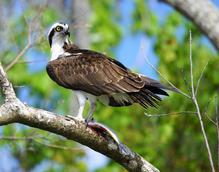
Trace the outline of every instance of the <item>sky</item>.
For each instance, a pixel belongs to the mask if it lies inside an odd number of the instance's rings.
[[[134,2],[129,0],[122,0],[120,4],[120,7],[122,15],[122,19],[121,24],[124,35],[122,40],[117,48],[116,55],[117,59],[127,66],[128,67],[134,69],[138,69],[139,72],[143,74],[147,75],[153,78],[156,78],[156,74],[147,64],[145,58],[147,57],[152,64],[156,66],[157,59],[155,54],[153,50],[153,43],[154,41],[143,33],[139,32],[136,34],[132,34],[131,31],[131,22],[132,24],[131,17],[132,11],[134,7]],[[150,8],[154,10],[157,14],[163,18],[172,10],[169,6],[156,2],[158,1],[150,0],[149,3]]]
[[[153,40],[146,36],[142,33],[138,33],[133,35],[130,30],[131,24],[131,15],[133,8],[133,1],[127,0],[121,0],[119,6],[122,15],[121,24],[124,35],[123,38],[117,47],[116,46],[115,52],[117,59],[128,67],[138,69],[140,73],[147,75],[153,78],[157,78],[156,73],[148,66],[146,62],[145,57],[149,58],[151,63],[156,66],[157,60],[155,53],[153,51]],[[84,160],[87,162],[90,172],[94,171],[97,168],[103,166],[107,163],[108,159],[104,156],[86,147],[82,146],[88,153]],[[16,168],[17,161],[16,163],[8,152],[8,147],[4,147],[6,148],[0,150],[0,154],[4,154],[4,156],[0,156],[0,171],[5,172],[11,172],[13,167]],[[162,4],[155,0],[149,0],[149,4],[151,9],[155,11],[159,17],[160,20],[163,20],[168,13],[172,11],[172,8],[164,4]],[[40,70],[44,69],[46,64],[41,65],[37,66],[34,64],[30,64],[29,68],[34,72]],[[22,101],[30,100],[28,96],[28,90],[24,90],[21,96]],[[34,59],[36,55],[34,51],[30,51],[26,54],[31,58],[27,60]],[[41,164],[43,165],[32,171],[33,172],[37,172],[43,169],[46,164]],[[45,54],[41,54],[37,53],[38,59],[45,59]],[[23,11],[19,8],[19,4],[16,4],[16,10],[18,14]],[[213,1],[219,8],[219,0],[213,0]],[[207,38],[206,40],[205,38],[206,44],[210,44]],[[10,163],[12,168],[9,169],[8,163]],[[34,104],[34,102],[30,102],[30,104]]]

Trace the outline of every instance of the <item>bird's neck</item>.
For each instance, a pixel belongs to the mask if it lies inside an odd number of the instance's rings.
[[[76,50],[80,49],[76,44],[69,42],[71,43],[66,43],[65,41],[63,48],[65,52],[71,53],[75,52],[73,51]]]
[[[57,59],[59,56],[64,54],[65,53],[65,49],[63,48],[65,44],[70,44],[70,40],[69,42],[68,38],[64,39],[58,39],[54,40],[51,46],[51,57],[50,61]]]

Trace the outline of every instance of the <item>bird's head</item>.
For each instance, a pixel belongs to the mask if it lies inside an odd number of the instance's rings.
[[[69,43],[69,39],[70,35],[69,28],[68,24],[63,23],[61,22],[57,22],[59,23],[54,23],[51,27],[48,34],[48,40],[51,48],[53,44],[62,44],[62,46],[65,42],[68,43]]]

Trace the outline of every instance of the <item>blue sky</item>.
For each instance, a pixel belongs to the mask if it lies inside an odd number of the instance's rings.
[[[137,68],[140,73],[147,75],[151,76],[149,77],[157,78],[157,76],[153,69],[147,65],[145,58],[145,56],[147,57],[152,64],[156,66],[157,58],[153,50],[153,39],[150,38],[139,32],[139,33],[133,35],[130,30],[131,24],[131,14],[134,7],[134,5],[133,7],[134,2],[129,0],[122,0],[120,3],[120,7],[122,15],[122,19],[121,24],[123,30],[124,36],[116,50],[116,55],[117,59],[130,68],[135,69]],[[156,13],[160,22],[164,20],[167,15],[172,11],[173,11],[172,7],[169,6],[163,3],[161,3],[155,0],[148,0],[150,9]],[[205,44],[209,46],[213,49],[211,44],[207,38],[202,39],[205,43]],[[213,4],[214,2],[218,8],[219,6],[219,0],[212,0]]]

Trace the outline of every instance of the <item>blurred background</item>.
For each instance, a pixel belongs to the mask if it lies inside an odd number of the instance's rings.
[[[168,5],[155,0],[82,0],[50,0],[46,1],[40,0],[0,0],[0,59],[8,74],[10,80],[13,84],[17,94],[22,101],[31,106],[63,114],[74,113],[75,108],[74,103],[75,99],[71,91],[59,87],[47,76],[45,68],[50,56],[50,49],[47,39],[47,33],[50,26],[57,21],[62,21],[70,24],[71,39],[83,48],[87,48],[105,53],[118,60],[131,69],[167,84],[152,68],[147,61],[154,65],[166,79],[188,94],[189,72],[189,30],[192,30],[193,45],[192,50],[194,62],[194,79],[196,85],[204,66],[208,63],[203,75],[197,94],[198,101],[201,109],[215,164],[217,160],[217,133],[216,128],[209,119],[215,119],[215,101],[219,86],[219,80],[218,71],[219,67],[218,54],[210,41],[188,20]],[[94,117],[98,121],[113,129],[122,142],[141,155],[162,171],[185,172],[192,172],[211,171],[198,119],[194,114],[195,108],[191,101],[180,94],[170,93],[169,97],[164,98],[158,109],[148,108],[146,116],[144,109],[137,105],[121,108],[115,108],[107,107],[99,103]],[[0,172],[93,172],[121,172],[125,171],[121,166],[106,157],[79,144],[48,132],[18,124],[0,127]],[[212,0],[215,6],[219,7],[219,1]]]

